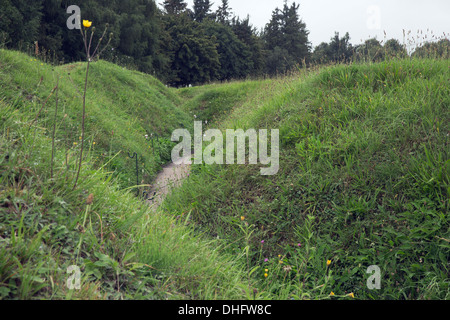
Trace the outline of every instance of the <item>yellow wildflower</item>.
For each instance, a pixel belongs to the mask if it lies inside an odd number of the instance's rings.
[[[334,296],[335,295],[333,291],[332,293],[331,291],[330,296]]]
[[[327,260],[327,265],[328,267],[331,263],[331,260]]]
[[[352,297],[350,298],[355,298],[354,295],[353,291],[352,293],[348,294],[348,296]]]
[[[267,272],[266,274],[265,272],[264,277],[267,278],[268,276]]]
[[[92,23],[91,21],[87,20],[83,20],[83,25],[86,29],[87,28],[91,27]]]
[[[245,219],[245,217],[243,216],[241,216],[241,221],[244,221]]]

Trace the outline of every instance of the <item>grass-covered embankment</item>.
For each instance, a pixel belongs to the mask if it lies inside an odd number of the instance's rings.
[[[167,88],[153,78],[100,61],[92,64],[87,97],[87,145],[78,187],[73,189],[79,151],[79,130],[84,63],[53,68],[18,52],[0,51],[0,297],[6,299],[122,298],[169,299],[335,299],[448,299],[450,247],[449,212],[450,73],[448,61],[418,60],[387,61],[382,63],[331,67],[296,78],[233,83],[175,90]],[[190,179],[166,201],[161,211],[153,212],[127,188],[134,185],[134,161],[126,153],[136,151],[145,164],[145,179],[151,179],[169,154],[171,144],[162,142],[165,147],[152,150],[143,135],[153,132],[168,138],[173,129],[183,127],[191,128],[194,120],[207,120],[213,127],[279,129],[281,140],[280,172],[272,177],[261,177],[258,166],[194,166]],[[51,177],[52,133],[56,91],[50,95],[60,75],[59,108],[55,145],[54,173]],[[382,271],[381,290],[369,291],[366,285],[369,265],[378,265]],[[80,266],[82,276],[81,290],[67,290],[67,267],[72,265]],[[48,103],[39,111],[49,95]]]
[[[248,128],[279,129],[281,140],[280,172],[272,177],[261,177],[257,166],[194,166],[190,180],[166,201],[166,209],[171,212],[182,211],[189,212],[198,229],[220,239],[232,254],[247,253],[244,260],[248,273],[258,281],[260,294],[282,298],[328,298],[331,292],[337,297],[350,295],[364,299],[449,299],[450,223],[449,213],[450,177],[450,72],[448,60],[387,60],[381,63],[331,67],[296,81],[270,81],[263,92],[242,104],[223,122],[222,129]],[[370,275],[365,272],[372,264],[381,268],[381,290],[368,290],[366,283]],[[202,112],[201,103],[196,112]]]
[[[166,135],[171,128],[190,124],[183,112],[175,108],[179,101],[175,93],[150,77],[103,62],[94,63],[87,98],[88,103],[87,140],[84,160],[77,188],[73,189],[79,154],[79,126],[81,105],[76,85],[81,85],[83,64],[53,68],[20,53],[1,50],[0,55],[1,91],[0,108],[0,299],[243,299],[252,288],[235,258],[219,252],[219,245],[194,234],[186,225],[186,219],[153,211],[128,188],[128,179],[133,180],[133,167],[126,162],[128,150],[137,150],[149,168],[155,168],[148,175],[156,171],[163,159],[154,157],[148,143],[143,137],[147,130]],[[51,96],[36,121],[36,116],[56,83],[56,74],[60,74],[59,111],[53,161],[52,156],[52,124],[56,103],[56,92]],[[66,273],[73,264],[81,270],[81,290],[68,290],[67,281],[74,274]],[[70,76],[65,72],[70,69]]]
[[[92,160],[101,165],[108,162],[108,167],[119,180],[122,186],[129,187],[136,185],[136,175],[135,160],[128,158],[128,154],[138,153],[140,170],[139,182],[143,181],[148,184],[165,163],[170,161],[171,142],[170,137],[173,130],[179,128],[190,128],[192,124],[187,114],[177,107],[181,102],[176,93],[151,76],[128,70],[104,61],[99,61],[91,64],[86,101],[86,127],[85,144],[93,155]],[[0,96],[6,101],[14,101],[16,107],[28,114],[39,115],[36,124],[46,129],[45,134],[51,135],[53,125],[57,78],[59,77],[57,128],[56,139],[67,149],[75,150],[80,148],[82,107],[82,94],[84,87],[86,63],[79,63],[54,67],[19,52],[0,50]],[[153,136],[154,141],[146,139],[144,135]]]

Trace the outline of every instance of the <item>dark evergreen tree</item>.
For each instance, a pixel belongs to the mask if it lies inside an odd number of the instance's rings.
[[[202,23],[208,37],[216,39],[217,49],[219,56],[220,68],[218,71],[218,80],[227,80],[244,78],[250,74],[253,68],[252,56],[249,47],[245,44],[235,35],[230,27],[211,20]]]
[[[222,0],[222,3],[218,8],[215,15],[218,22],[224,24],[229,24],[232,13],[231,14],[231,9],[229,6],[228,0]]]
[[[289,7],[285,2],[282,14],[283,18],[282,30],[283,36],[281,40],[282,47],[287,50],[295,62],[299,63],[303,60],[308,59],[310,55],[310,44],[308,40],[309,31],[306,30],[306,25],[300,18],[298,12],[299,6],[295,2]]]
[[[211,7],[212,5],[209,0],[194,0],[193,15],[193,19],[198,22],[202,22],[205,18],[212,17],[211,11]]]
[[[340,38],[338,32],[335,32],[335,36],[331,39],[330,43],[322,43],[316,47],[313,53],[312,58],[313,63],[327,63],[332,62],[337,63],[341,62],[346,63],[350,62],[354,53],[354,49],[350,42],[350,37],[348,31],[344,37]]]
[[[289,7],[285,1],[283,11],[277,8],[273,11],[271,20],[266,26],[264,31],[263,38],[265,42],[265,48],[267,51],[267,64],[266,72],[270,74],[283,73],[296,65],[308,61],[310,56],[310,44],[308,40],[309,31],[306,30],[306,25],[299,17],[298,11],[299,7],[295,2]]]
[[[67,29],[62,28],[60,27],[66,25],[67,16],[61,13],[65,13],[67,8],[63,4],[63,0],[44,0],[43,3],[41,23],[40,24],[38,42],[40,47],[51,55],[58,56],[60,61],[72,60],[73,54],[67,55],[65,53],[64,47],[65,39],[68,35]],[[81,43],[80,45],[73,48],[76,52],[82,49]],[[76,36],[81,36],[78,32]]]
[[[195,21],[191,20],[187,13],[176,16],[164,16],[165,24],[170,43],[167,48],[167,53],[170,58],[170,71],[167,82],[171,85],[179,87],[181,86],[201,84],[218,78],[218,71],[220,67],[219,56],[217,50],[216,38],[207,36],[206,31],[202,24]]]
[[[38,39],[42,13],[42,4],[43,0],[0,0],[0,40],[6,44],[8,48],[21,49],[25,49],[33,45]]]
[[[253,66],[250,71],[250,75],[255,76],[261,76],[264,70],[264,66],[263,43],[256,30],[250,23],[249,15],[244,20],[240,20],[238,17],[234,17],[231,22],[231,26],[233,31],[241,42],[243,42],[249,49],[251,54],[251,58]]]
[[[266,50],[274,50],[278,46],[282,45],[281,42],[284,36],[282,28],[283,26],[283,16],[281,11],[277,8],[272,12],[272,16],[270,22],[266,26],[264,32],[263,37],[265,44]]]
[[[350,43],[350,37],[348,31],[343,38],[339,38],[339,32],[335,32],[335,36],[331,39],[330,45],[331,55],[331,60],[337,62],[349,62],[353,53],[352,45]]]
[[[187,3],[183,0],[166,0],[163,2],[163,6],[166,11],[168,14],[177,15],[182,13],[185,11],[187,7]]]

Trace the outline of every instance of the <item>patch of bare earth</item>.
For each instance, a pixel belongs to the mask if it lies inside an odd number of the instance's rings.
[[[155,210],[162,202],[169,193],[175,188],[179,187],[183,181],[185,179],[189,176],[190,170],[190,165],[186,164],[191,158],[191,156],[187,156],[182,159],[182,163],[178,165],[173,163],[170,164],[164,167],[162,172],[159,173],[152,185],[150,189],[148,202],[151,207]]]

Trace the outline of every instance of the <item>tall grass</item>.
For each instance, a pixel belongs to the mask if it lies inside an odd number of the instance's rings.
[[[7,299],[412,299],[449,299],[449,217],[449,109],[450,101],[448,60],[413,59],[323,67],[283,78],[172,90],[151,77],[100,61],[92,64],[86,120],[87,150],[83,166],[77,167],[79,136],[78,117],[85,64],[72,64],[54,68],[17,52],[1,50],[0,55],[0,227],[0,297]],[[279,128],[281,140],[280,172],[274,177],[260,177],[258,166],[193,166],[189,179],[155,212],[134,196],[135,166],[126,153],[136,151],[144,164],[144,179],[149,182],[167,158],[160,150],[171,150],[171,143],[163,138],[156,154],[144,135],[169,136],[173,128],[191,128],[194,118],[220,128]],[[66,268],[77,264],[82,270],[81,290],[68,290]],[[382,271],[381,290],[369,290],[366,284],[369,265],[378,265]],[[54,118],[55,97],[51,94],[55,72],[59,77],[57,122]],[[78,188],[73,191],[77,168],[81,168]]]
[[[134,163],[127,156],[127,152],[138,153],[141,160],[139,164],[140,176],[147,185],[166,162],[170,160],[170,135],[174,129],[182,127],[191,128],[190,117],[176,106],[181,102],[175,93],[150,76],[127,70],[103,61],[93,62],[90,67],[90,83],[86,93],[85,136],[81,135],[81,121],[83,94],[86,72],[86,63],[80,63],[55,67],[50,66],[24,54],[12,51],[1,50],[2,75],[0,82],[2,89],[2,97],[8,101],[22,101],[17,105],[22,111],[31,112],[37,116],[36,125],[47,128],[53,128],[54,120],[46,115],[54,111],[55,99],[54,90],[56,76],[60,77],[59,88],[59,101],[60,111],[56,120],[57,129],[56,140],[67,149],[81,151],[82,143],[90,153],[95,155],[91,160],[99,165],[108,162],[108,168],[117,177],[124,188],[135,186],[136,170]],[[156,145],[145,139],[145,134],[158,134],[161,138]],[[42,108],[42,112],[37,112]]]
[[[450,70],[448,60],[395,59],[373,64],[341,65],[323,68],[318,73],[290,82],[269,82],[261,95],[233,110],[222,128],[276,128],[280,130],[282,149],[279,174],[271,178],[261,177],[256,166],[195,166],[188,182],[167,199],[165,206],[167,211],[189,211],[199,230],[223,240],[232,254],[247,253],[242,263],[251,262],[252,277],[259,281],[258,292],[284,298],[347,298],[376,299],[449,299],[448,277],[450,252],[449,239],[449,147],[450,92],[447,84]],[[378,265],[382,271],[382,289],[372,291],[365,285],[369,275],[365,273],[370,265]],[[241,228],[247,222],[249,230]]]
[[[177,219],[160,212],[154,212],[145,202],[138,199],[130,192],[124,192],[115,179],[102,167],[93,167],[90,153],[81,169],[78,188],[74,189],[75,171],[67,171],[65,149],[57,148],[53,155],[55,175],[51,179],[52,140],[44,128],[36,128],[36,132],[28,130],[34,115],[20,111],[19,106],[1,101],[0,106],[0,187],[0,298],[7,299],[242,299],[246,288],[251,288],[251,284],[244,280],[239,262],[220,252],[216,243],[194,234],[184,218]],[[68,266],[77,265],[81,270],[81,289],[75,290],[67,288]],[[75,168],[77,159],[75,150],[69,150],[69,167]]]

